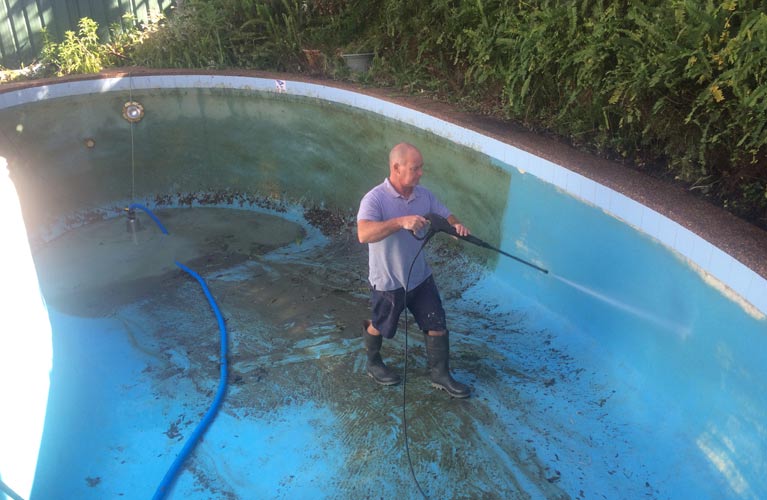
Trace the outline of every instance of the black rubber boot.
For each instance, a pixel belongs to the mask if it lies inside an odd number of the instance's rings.
[[[363,327],[363,336],[365,340],[365,347],[367,355],[367,374],[379,384],[384,385],[395,385],[400,383],[400,377],[385,365],[380,354],[383,338],[381,335],[376,336],[369,334],[367,328],[370,321],[365,321]]]
[[[450,372],[449,363],[449,335],[447,331],[444,336],[431,336],[426,333],[426,346],[428,362],[432,386],[444,390],[451,396],[457,398],[465,398],[469,397],[471,391],[468,386],[453,379]]]

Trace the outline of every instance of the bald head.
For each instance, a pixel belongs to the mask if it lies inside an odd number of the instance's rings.
[[[418,184],[423,173],[423,159],[419,150],[414,146],[408,143],[403,142],[394,146],[390,152],[389,159],[390,174],[389,179],[393,187],[401,194],[407,197],[412,193],[416,185]]]
[[[405,142],[403,142],[394,146],[391,150],[389,156],[389,165],[391,170],[396,164],[401,165],[412,162],[421,163],[421,152],[413,145]]]

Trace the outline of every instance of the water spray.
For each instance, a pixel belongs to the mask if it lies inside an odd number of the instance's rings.
[[[563,284],[606,304],[664,329],[672,331],[684,338],[690,335],[690,328],[686,326],[659,317],[651,312],[622,302],[590,288],[557,275],[544,268],[499,249],[472,235],[463,236],[459,235],[454,227],[443,217],[432,212],[424,216],[430,223],[427,231],[423,236],[413,235],[419,240],[426,242],[438,232],[442,232],[487,249],[489,249],[508,257],[550,276]]]

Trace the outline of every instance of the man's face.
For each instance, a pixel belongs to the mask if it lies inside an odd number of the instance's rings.
[[[397,168],[399,181],[403,187],[408,187],[413,188],[418,184],[423,173],[423,159],[421,154],[416,151],[410,151],[405,157],[400,165],[399,163]]]

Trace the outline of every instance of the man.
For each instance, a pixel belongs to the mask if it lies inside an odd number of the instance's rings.
[[[385,365],[380,354],[383,338],[391,339],[395,335],[400,315],[406,306],[412,313],[420,329],[426,333],[426,348],[432,385],[448,392],[452,397],[463,398],[470,396],[469,387],[453,379],[449,367],[449,340],[444,309],[430,269],[420,249],[422,242],[413,237],[429,224],[424,215],[434,213],[446,218],[461,236],[469,235],[469,230],[427,189],[418,185],[423,172],[423,159],[419,150],[411,144],[401,142],[391,150],[389,157],[389,177],[366,194],[362,199],[357,217],[358,240],[369,245],[369,280],[371,288],[372,318],[364,323],[363,333],[367,355],[367,374],[381,385],[394,385],[400,383],[400,377]]]

